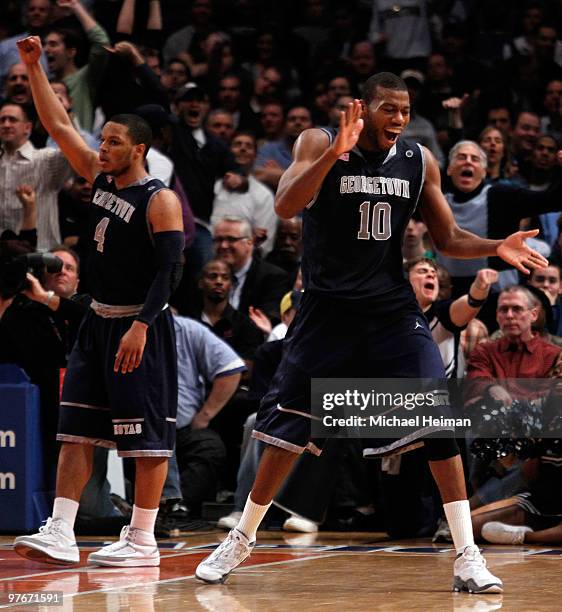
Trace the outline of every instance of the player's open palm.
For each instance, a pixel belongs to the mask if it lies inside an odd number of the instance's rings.
[[[31,36],[17,41],[17,44],[22,62],[27,65],[31,65],[37,63],[41,56],[42,50],[41,39],[37,36]]]
[[[332,146],[333,150],[338,156],[351,150],[355,145],[363,128],[362,109],[361,102],[357,99],[348,104],[347,110],[340,112],[340,119],[339,130]]]
[[[497,253],[499,257],[525,274],[529,274],[529,269],[542,268],[548,266],[548,261],[536,251],[531,248],[525,243],[525,239],[536,236],[539,232],[539,230],[521,231],[516,232],[504,239],[497,249]]]

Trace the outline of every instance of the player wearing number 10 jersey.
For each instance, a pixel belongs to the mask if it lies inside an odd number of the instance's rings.
[[[544,266],[546,260],[525,245],[523,239],[537,232],[515,234],[502,241],[484,240],[458,228],[440,189],[440,174],[435,160],[425,148],[398,138],[409,121],[410,105],[406,84],[394,74],[379,73],[366,80],[362,100],[356,100],[341,114],[338,133],[317,129],[305,130],[293,149],[294,160],[280,180],[275,203],[277,213],[286,219],[303,212],[303,279],[305,293],[285,341],[283,357],[268,393],[260,406],[253,436],[267,443],[258,471],[239,523],[220,546],[196,568],[196,578],[211,583],[222,582],[251,552],[258,526],[298,454],[306,450],[319,454],[322,441],[311,439],[311,409],[310,384],[311,378],[352,377],[445,378],[442,361],[425,319],[402,272],[401,241],[407,222],[418,205],[437,248],[452,256],[468,258],[496,253],[523,271],[526,266]],[[502,582],[490,573],[474,542],[462,466],[455,439],[423,438],[421,431],[407,440],[394,440],[379,451],[388,454],[412,442],[423,444],[442,497],[458,556],[454,570],[454,588],[483,592],[502,592]]]

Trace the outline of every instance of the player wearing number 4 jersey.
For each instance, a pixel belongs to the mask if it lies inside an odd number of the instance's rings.
[[[284,354],[269,391],[261,403],[253,436],[268,443],[239,524],[216,550],[196,568],[196,577],[208,583],[219,583],[251,553],[257,528],[298,454],[306,450],[319,454],[322,441],[311,439],[310,378],[349,376],[428,378],[445,378],[442,361],[409,283],[403,276],[401,246],[405,227],[418,206],[437,248],[449,255],[464,258],[498,255],[521,270],[546,265],[546,260],[526,246],[523,239],[537,232],[515,233],[503,241],[482,239],[458,228],[440,189],[440,175],[436,161],[424,147],[398,138],[409,121],[410,105],[406,84],[392,73],[379,73],[366,81],[363,100],[354,100],[341,115],[338,131],[311,129],[302,133],[294,146],[294,161],[281,178],[275,204],[278,215],[288,219],[302,212],[304,250],[302,264],[305,294],[285,342]],[[454,589],[478,592],[501,593],[502,582],[490,573],[474,541],[461,461],[455,439],[426,438],[413,440],[423,444],[434,476],[439,487],[458,556],[454,565]],[[369,454],[387,454],[403,447],[405,440],[395,440],[382,448],[370,448]]]
[[[53,92],[39,63],[41,44],[39,38],[31,37],[18,42],[21,56],[27,67],[35,105],[42,123],[57,142],[77,173],[94,185],[89,221],[92,243],[90,269],[92,308],[86,316],[69,359],[62,396],[58,438],[62,443],[58,467],[56,497],[52,516],[36,535],[16,537],[15,551],[29,559],[62,564],[78,563],[79,559],[73,528],[81,493],[91,473],[93,445],[116,448],[120,456],[134,457],[136,465],[135,499],[131,524],[123,529],[120,540],[89,555],[89,562],[101,565],[126,567],[159,565],[159,554],[154,535],[154,526],[167,469],[168,458],[173,453],[177,402],[177,381],[174,325],[166,302],[179,280],[184,242],[181,206],[176,196],[159,181],[147,175],[144,164],[151,141],[151,130],[144,120],[134,115],[120,115],[113,118],[103,127],[99,155],[88,148],[70,122],[66,112]]]

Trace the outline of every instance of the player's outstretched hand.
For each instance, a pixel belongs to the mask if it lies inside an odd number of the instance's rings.
[[[332,145],[334,152],[338,157],[343,154],[351,150],[355,145],[363,128],[363,119],[361,118],[362,108],[360,100],[356,99],[348,104],[348,108],[344,111],[340,112],[340,120],[338,133]]]
[[[519,231],[512,234],[503,240],[497,249],[497,255],[505,261],[525,274],[530,274],[529,268],[544,268],[548,266],[547,259],[531,248],[525,243],[525,239],[533,237],[539,233],[538,229],[527,231]]]
[[[38,63],[41,56],[42,50],[41,39],[37,36],[31,36],[17,41],[17,44],[22,62],[27,65]]]

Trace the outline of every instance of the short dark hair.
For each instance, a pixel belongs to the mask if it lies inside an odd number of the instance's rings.
[[[17,102],[13,102],[9,100],[4,100],[0,105],[0,110],[7,106],[14,106],[20,108],[25,122],[33,122],[32,107],[28,104],[24,104]]]
[[[206,263],[203,267],[200,274],[199,278],[202,279],[205,275],[211,265],[218,263],[224,265],[229,272],[231,281],[234,279],[234,273],[231,265],[222,259],[218,258],[213,258]]]
[[[411,269],[415,266],[420,263],[425,263],[435,270],[437,273],[438,269],[436,262],[432,259],[425,256],[418,256],[405,262],[403,267],[406,274],[407,275]]]
[[[365,83],[363,91],[363,99],[368,105],[376,96],[378,87],[399,91],[408,91],[408,89],[403,79],[402,79],[396,74],[388,72],[380,72],[369,77]]]
[[[110,118],[109,121],[123,125],[127,127],[130,138],[135,145],[141,144],[145,144],[145,150],[144,155],[146,156],[152,144],[152,131],[150,126],[147,121],[138,115],[132,114],[119,114]]]
[[[79,49],[81,44],[81,39],[80,35],[78,31],[72,28],[68,28],[56,26],[48,28],[47,34],[53,33],[58,34],[61,38],[66,48]]]
[[[75,250],[68,246],[64,244],[57,244],[49,249],[49,253],[61,252],[65,252],[72,256],[75,261],[78,275],[80,272],[80,258],[78,254]]]
[[[255,133],[249,130],[238,130],[233,134],[231,142],[233,142],[236,138],[240,136],[244,136],[248,137],[252,139],[254,144],[254,149],[257,150],[257,139]]]

